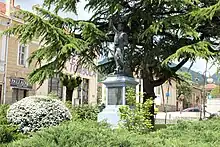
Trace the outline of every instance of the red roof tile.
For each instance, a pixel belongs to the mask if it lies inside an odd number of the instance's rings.
[[[205,87],[206,90],[211,90],[215,88],[217,86],[214,84],[207,84]]]

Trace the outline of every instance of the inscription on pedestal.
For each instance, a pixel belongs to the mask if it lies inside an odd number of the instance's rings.
[[[113,88],[114,87],[108,89],[108,105],[122,105],[123,104],[122,99],[123,95],[122,94],[122,87],[115,87]]]

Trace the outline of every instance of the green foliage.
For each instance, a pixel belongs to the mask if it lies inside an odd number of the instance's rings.
[[[192,88],[192,77],[189,73],[183,72],[178,72],[178,74],[180,79],[181,80],[177,81],[177,99],[179,99],[182,94],[186,100],[190,98],[191,98]]]
[[[125,51],[125,61],[127,64],[127,69],[131,72],[136,72],[143,71],[141,77],[148,77],[150,82],[154,87],[162,84],[169,78],[175,75],[175,72],[179,69],[189,60],[193,61],[198,57],[206,59],[216,56],[215,52],[212,47],[214,43],[213,39],[218,38],[220,28],[218,24],[218,19],[220,8],[220,2],[216,0],[209,1],[199,0],[186,0],[182,1],[172,0],[167,1],[163,0],[148,1],[144,0],[136,1],[132,4],[126,1],[122,2],[120,1],[98,0],[88,0],[85,7],[94,12],[93,18],[89,21],[78,21],[68,18],[62,18],[42,8],[35,7],[35,10],[38,15],[25,11],[21,11],[17,14],[23,16],[24,24],[16,26],[6,31],[5,34],[12,34],[17,35],[19,39],[22,43],[26,43],[34,39],[39,39],[42,44],[39,50],[35,51],[30,58],[30,62],[36,60],[39,67],[30,74],[30,81],[33,83],[38,82],[42,83],[47,77],[52,77],[63,69],[65,64],[72,55],[80,55],[80,63],[87,66],[89,64],[95,67],[94,59],[104,52],[109,51],[109,47],[103,46],[106,42],[111,42],[111,37],[106,37],[105,33],[110,32],[108,23],[110,19],[118,20],[119,14],[124,26],[124,30],[129,36],[129,49]],[[79,0],[44,0],[44,6],[49,9],[53,5],[56,14],[59,10],[76,14],[76,7]],[[181,62],[175,67],[169,66],[169,63],[177,59]],[[42,61],[46,61],[46,64],[41,66]],[[158,84],[158,80],[151,79],[161,79]]]
[[[127,105],[123,106],[122,105],[119,109],[120,115],[120,126],[130,131],[138,132],[139,133],[146,133],[150,131],[153,127],[151,123],[150,116],[152,116],[152,113],[151,115],[150,110],[153,104],[153,100],[152,99],[148,99],[147,101],[142,104],[140,103],[136,103],[136,92],[134,88],[128,87],[126,90],[126,101]]]
[[[135,105],[136,101],[136,93],[135,89],[130,87],[126,87],[126,96],[125,94],[126,100],[126,104],[130,106],[133,105]]]
[[[216,86],[211,92],[212,93],[210,93],[213,98],[219,98],[220,96],[220,86]]]
[[[0,105],[0,125],[4,125],[8,124],[7,120],[7,116],[6,118],[7,114],[7,110],[9,109],[9,105]]]
[[[74,76],[70,74],[66,74],[61,72],[59,75],[61,83],[62,83],[62,85],[66,87],[66,100],[70,100],[71,102],[72,98],[73,90],[81,84],[82,80],[79,76]]]
[[[101,21],[108,19],[118,19],[119,16],[122,21],[123,19],[124,30],[129,36],[130,47],[128,51],[125,51],[125,61],[131,70],[132,71],[136,71],[143,70],[143,76],[147,80],[151,79],[148,84],[159,86],[170,77],[175,76],[175,72],[179,69],[189,60],[195,61],[197,57],[207,59],[211,57],[216,57],[216,53],[212,48],[213,42],[209,40],[211,36],[217,36],[220,34],[215,32],[214,28],[219,29],[216,18],[219,16],[220,4],[217,0],[210,2],[201,0],[193,1],[189,0],[185,1],[169,0],[170,1],[160,0],[150,1],[142,0],[134,2],[133,5],[129,2],[114,1],[114,2],[107,0],[89,0],[86,7],[90,10],[93,10],[95,13],[92,18],[93,22],[100,26],[101,30],[108,32],[109,29],[106,21]],[[177,66],[171,67],[169,63],[177,59],[181,62]],[[156,77],[161,80],[151,80]],[[137,25],[142,27],[137,27]]]
[[[121,127],[127,129],[127,130],[142,133],[146,133],[150,131],[153,127],[151,123],[150,117],[152,114],[150,113],[150,109],[153,103],[152,99],[148,99],[145,103],[141,104],[142,103],[136,103],[134,107],[132,108],[131,108],[128,106],[122,106],[119,108],[120,114],[121,123]]]
[[[152,140],[154,137],[154,141],[151,141],[158,144],[155,146],[162,146],[162,145],[166,147],[172,146],[193,147],[195,146],[208,147],[210,146],[217,147],[219,146],[219,142],[218,138],[220,137],[220,134],[218,133],[220,129],[219,124],[220,120],[218,119],[210,119],[212,120],[201,121],[185,122],[181,122],[176,125],[171,126],[166,129],[162,129],[156,132],[151,134]]]
[[[89,146],[96,147],[100,146],[113,147],[117,147],[122,146],[126,147],[131,146],[140,146],[146,142],[144,137],[141,136],[136,134],[130,133],[126,131],[122,130],[113,130],[109,128],[104,124],[98,124],[97,122],[89,121],[72,121],[74,122],[69,122],[57,127],[52,127],[41,132],[37,133],[30,138],[29,139],[17,141],[10,144],[9,143],[9,147],[29,147],[27,146],[36,147],[43,146],[52,147],[56,146],[57,147],[64,147],[64,146],[68,147],[72,146],[81,147]]]
[[[23,139],[26,137],[17,131],[18,129],[18,127],[17,126],[7,125],[0,125],[0,146],[2,142],[3,143],[8,143],[14,141],[14,140]]]
[[[95,106],[91,105],[86,105],[72,106],[72,103],[68,101],[67,103],[66,101],[66,105],[69,109],[73,117],[73,119],[82,120],[90,120],[97,121],[97,118],[98,114],[100,111],[98,107],[99,106],[93,105]]]
[[[48,98],[55,99],[59,99],[59,98],[55,92],[52,92],[48,94]]]
[[[97,104],[101,104],[102,102],[102,86],[97,86]]]
[[[67,86],[65,87],[70,90],[74,90],[74,88],[78,87],[82,81],[80,77],[78,76],[79,77],[74,77],[73,75],[61,73],[60,75],[60,79],[62,83],[63,86]]]
[[[181,122],[175,125],[169,126],[158,126],[162,128],[155,132],[151,132],[148,134],[140,134],[134,133],[119,129],[113,130],[109,128],[104,124],[100,124],[96,122],[92,121],[73,121],[67,122],[59,126],[46,129],[36,133],[30,138],[13,142],[8,145],[8,147],[37,147],[41,146],[54,147],[73,146],[80,147],[89,146],[98,147],[102,146],[111,147],[117,147],[121,146],[128,147],[147,147],[145,146],[154,147],[193,147],[197,146],[202,147],[218,147],[220,143],[220,132],[219,119],[212,119],[210,120],[201,121],[185,122]]]
[[[3,143],[8,143],[12,141],[25,138],[25,136],[18,132],[17,131],[18,127],[17,126],[9,125],[7,121],[7,112],[9,108],[9,105],[0,105],[0,146],[2,146],[5,144]]]

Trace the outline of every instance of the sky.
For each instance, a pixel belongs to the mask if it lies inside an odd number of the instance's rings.
[[[59,14],[63,17],[70,17],[76,19],[84,19],[88,20],[92,15],[92,13],[84,10],[84,7],[86,2],[83,0],[77,5],[78,11],[77,9],[78,14],[77,16],[73,14],[69,13],[61,13]],[[27,11],[32,11],[32,6],[36,4],[40,4],[40,6],[43,2],[43,0],[15,0],[15,5],[20,5],[22,9],[29,10]],[[193,65],[191,69],[197,72],[204,73],[205,69],[206,60],[198,59]],[[210,68],[212,64],[211,62],[208,62],[208,65],[209,73],[207,73],[213,75],[216,71],[216,67],[212,67],[210,70]],[[190,63],[189,62],[184,65],[186,67],[188,67],[192,64]],[[6,0],[0,0],[4,2]]]

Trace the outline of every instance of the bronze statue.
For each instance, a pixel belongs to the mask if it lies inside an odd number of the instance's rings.
[[[114,38],[114,58],[116,65],[115,73],[124,73],[125,68],[124,61],[124,52],[125,48],[129,47],[128,46],[128,37],[126,33],[124,32],[123,31],[123,26],[122,21],[117,22],[117,29],[113,24],[112,19],[110,19],[110,27],[112,28],[115,35]]]

